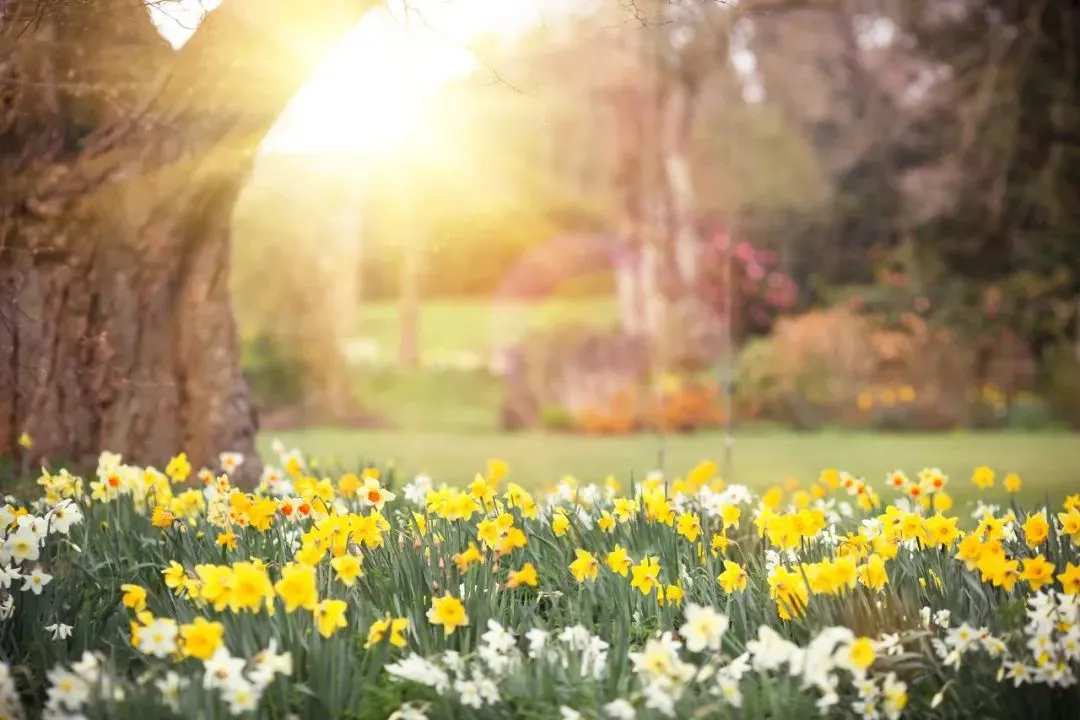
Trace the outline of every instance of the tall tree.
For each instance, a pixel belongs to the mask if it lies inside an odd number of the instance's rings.
[[[260,141],[327,49],[374,3],[370,0],[228,0],[205,20],[193,38],[175,53],[157,33],[142,0],[7,0],[0,4],[0,453],[19,452],[16,440],[23,430],[35,437],[34,454],[85,463],[105,448],[140,462],[161,463],[183,448],[195,463],[214,465],[219,451],[236,450],[253,455],[256,425],[239,362],[236,333],[228,293],[230,216]]]
[[[966,0],[945,14],[928,2],[906,16],[904,29],[917,38],[919,51],[948,70],[930,91],[939,98],[946,98],[953,110],[937,131],[954,141],[943,145],[928,163],[955,168],[952,206],[914,227],[916,239],[942,259],[946,272],[977,290],[1005,291],[1000,315],[1026,338],[1038,355],[1067,340],[1076,340],[1080,293],[1080,216],[1076,200],[1080,179],[1080,3],[1076,0],[1040,0],[1026,4],[1004,0]],[[972,304],[980,310],[986,301],[981,293],[972,293]]]

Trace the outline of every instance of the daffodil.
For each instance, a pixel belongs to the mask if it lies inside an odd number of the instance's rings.
[[[660,586],[659,577],[660,567],[656,558],[646,557],[639,563],[632,568],[632,574],[631,587],[639,590],[642,595],[649,595],[656,588]]]
[[[875,660],[876,654],[873,640],[866,637],[859,637],[854,640],[847,649],[847,660],[851,668],[860,671],[864,671],[868,670]]]
[[[590,552],[580,548],[575,550],[575,559],[570,566],[570,570],[575,579],[580,583],[595,579],[599,570],[599,564],[596,559]]]
[[[124,606],[136,612],[140,612],[146,609],[147,591],[143,587],[132,584],[124,584],[120,586],[123,593],[121,601]]]
[[[319,634],[325,638],[331,637],[337,630],[347,627],[346,613],[348,605],[345,601],[336,599],[327,599],[318,603],[312,611]]]
[[[1021,574],[1021,578],[1028,583],[1032,591],[1037,591],[1045,585],[1053,583],[1056,566],[1048,561],[1041,554],[1033,558],[1025,558],[1023,561],[1023,570]]]
[[[338,579],[348,587],[352,587],[358,578],[363,575],[361,556],[351,554],[347,554],[331,560],[331,565]]]
[[[507,581],[508,587],[515,588],[524,585],[532,587],[536,587],[538,583],[538,578],[536,569],[531,562],[526,562],[520,570],[510,572]]]
[[[718,583],[725,592],[730,594],[739,591],[744,591],[746,587],[748,579],[748,574],[745,568],[734,562],[729,560],[724,560],[724,570],[717,578]]]
[[[632,563],[626,549],[620,545],[616,545],[616,547],[606,555],[606,566],[613,572],[625,577]]]
[[[316,575],[315,568],[309,565],[289,563],[282,569],[281,578],[273,587],[284,603],[286,612],[291,613],[300,608],[313,611],[319,602],[316,584]]]
[[[196,617],[192,623],[185,624],[178,627],[181,640],[181,649],[184,655],[201,660],[208,660],[222,644],[224,636],[224,627],[221,623],[209,621],[202,617]]]
[[[364,648],[368,649],[374,645],[379,643],[389,634],[390,643],[395,647],[403,647],[407,644],[403,633],[409,627],[409,619],[404,617],[392,618],[389,612],[384,617],[374,621],[370,627]]]
[[[454,632],[456,628],[466,626],[470,623],[463,604],[458,598],[446,593],[443,597],[436,597],[432,599],[432,604],[426,615],[431,624],[444,627],[444,635],[448,636]]]
[[[1041,512],[1035,512],[1028,516],[1022,527],[1025,543],[1028,547],[1033,549],[1038,547],[1045,542],[1049,534],[1050,527],[1045,515]]]

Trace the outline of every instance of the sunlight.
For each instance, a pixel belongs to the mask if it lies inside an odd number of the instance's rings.
[[[339,43],[291,102],[263,142],[262,151],[296,154],[346,153],[381,159],[426,142],[436,142],[438,126],[431,100],[442,86],[475,70],[479,65],[468,44],[484,34],[510,39],[527,31],[544,18],[540,8],[557,8],[563,3],[550,0],[410,0],[408,18],[401,0],[371,10]],[[220,0],[173,0],[148,6],[154,23],[174,48],[179,48],[193,35],[204,16],[220,4]]]
[[[265,151],[296,153],[347,153],[383,157],[420,142],[420,134],[433,130],[430,103],[434,94],[449,80],[466,75],[475,67],[475,60],[464,46],[409,25],[382,9],[369,13],[338,45],[292,101],[262,145]]]

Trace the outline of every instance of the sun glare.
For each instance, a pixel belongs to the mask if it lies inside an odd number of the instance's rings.
[[[437,90],[449,80],[470,73],[476,61],[464,46],[410,25],[380,9],[369,13],[337,46],[292,101],[264,143],[264,149],[273,152],[306,153],[352,153],[370,156],[379,156],[400,152],[403,148],[420,141],[420,135],[432,127],[430,102]]]
[[[478,64],[467,44],[481,34],[496,34],[507,38],[518,35],[542,20],[538,7],[549,0],[411,0],[415,15],[407,20],[400,0],[369,11],[333,50],[291,102],[263,143],[263,151],[302,154],[330,153],[385,157],[433,140],[439,120],[430,103],[441,86],[474,70]],[[172,0],[165,5],[151,4],[150,13],[160,32],[176,49],[182,46],[195,31],[205,14],[213,10],[222,0]]]

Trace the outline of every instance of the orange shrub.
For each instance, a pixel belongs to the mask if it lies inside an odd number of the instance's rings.
[[[643,391],[631,387],[618,392],[605,403],[587,409],[580,414],[578,424],[584,432],[592,434],[624,434],[631,433],[643,427],[671,432],[688,432],[723,425],[726,416],[715,388],[703,383],[689,382],[658,395],[653,394],[643,397]]]

